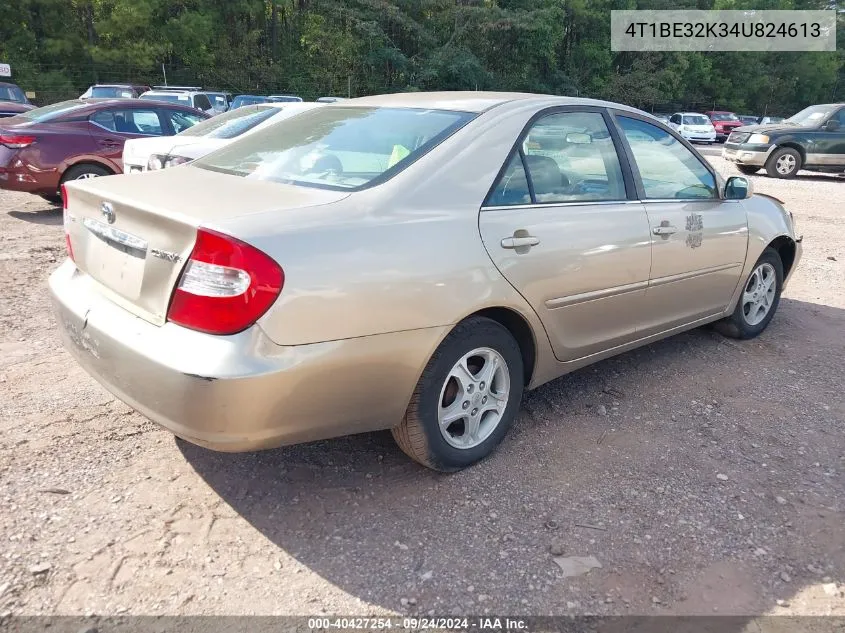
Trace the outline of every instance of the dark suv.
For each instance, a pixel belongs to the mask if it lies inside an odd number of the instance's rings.
[[[32,109],[36,107],[30,103],[21,88],[15,84],[6,82],[0,82],[0,118],[11,117]]]
[[[763,166],[770,177],[791,178],[801,169],[813,171],[845,172],[845,103],[810,106],[780,123],[765,125],[753,125],[741,127],[731,132],[723,151],[723,158],[734,163],[743,174],[754,174]]]

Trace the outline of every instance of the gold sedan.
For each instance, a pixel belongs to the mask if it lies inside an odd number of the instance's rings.
[[[731,336],[749,339],[764,330],[774,315],[783,287],[802,255],[790,214],[773,198],[752,195],[748,179],[724,179],[678,134],[648,114],[615,103],[529,94],[461,92],[387,95],[349,100],[307,111],[186,165],[162,171],[68,183],[64,197],[68,258],[49,281],[65,344],[89,373],[125,402],[184,439],[216,450],[243,451],[389,428],[403,450],[420,463],[444,471],[461,469],[488,455],[501,441],[517,414],[523,391],[596,361],[709,322]]]

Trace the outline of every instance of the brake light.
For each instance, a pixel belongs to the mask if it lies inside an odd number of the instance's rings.
[[[284,272],[276,262],[260,250],[235,238],[200,227],[194,248],[180,278],[168,311],[168,320],[188,328],[208,333],[222,335],[240,332],[255,323],[270,307],[278,297],[284,284]]]
[[[60,193],[62,201],[63,213],[63,223],[65,235],[66,247],[69,258],[73,261],[75,261],[70,237],[70,227],[67,192],[64,184],[61,184]]]
[[[32,144],[36,140],[34,136],[24,135],[18,135],[0,134],[0,144],[12,149],[19,149],[24,148]]]

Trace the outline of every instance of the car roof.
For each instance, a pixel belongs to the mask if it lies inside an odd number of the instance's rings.
[[[479,113],[504,104],[533,103],[539,106],[548,107],[556,105],[578,105],[608,107],[644,114],[648,114],[641,110],[617,103],[586,98],[514,92],[462,91],[444,91],[440,92],[419,92],[387,94],[355,98],[328,104],[327,107],[341,107],[364,106],[406,108],[417,108],[451,110]]]

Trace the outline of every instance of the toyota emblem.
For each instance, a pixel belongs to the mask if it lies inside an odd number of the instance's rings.
[[[115,214],[113,206],[110,202],[103,202],[100,208],[101,212],[108,224],[113,224],[115,221]]]

